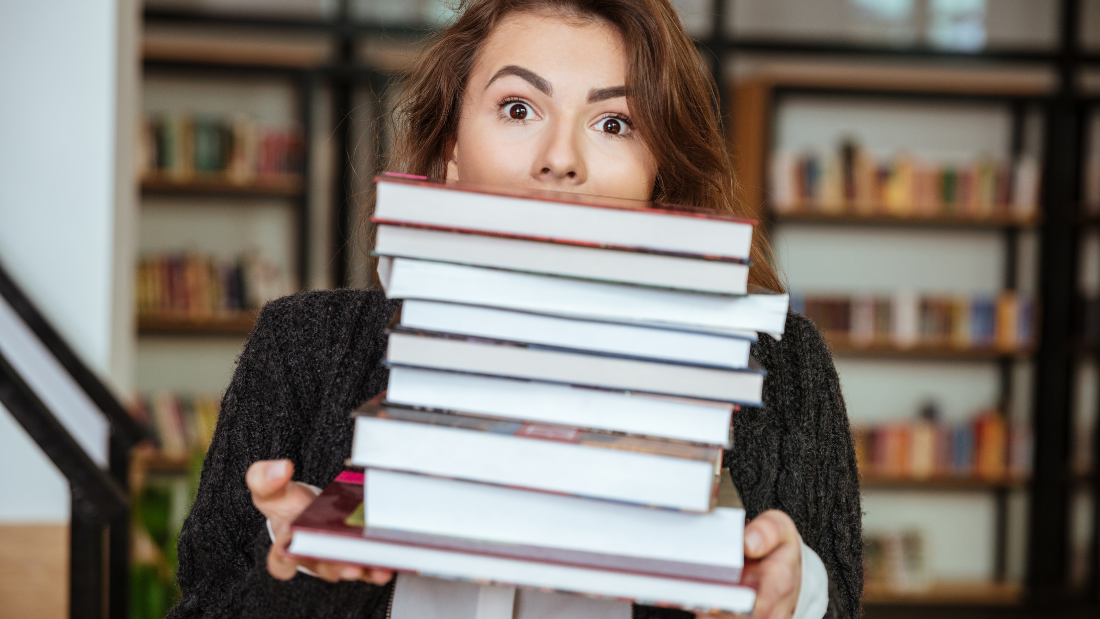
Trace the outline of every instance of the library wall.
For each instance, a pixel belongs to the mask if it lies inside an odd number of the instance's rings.
[[[136,39],[136,3],[99,0],[16,7],[6,3],[0,10],[0,76],[8,92],[34,92],[38,96],[0,98],[0,130],[4,135],[0,156],[0,261],[87,365],[123,393],[129,390],[129,376],[116,374],[111,361],[133,345],[133,334],[126,318],[133,306],[116,295],[120,277],[127,283],[120,288],[127,291],[131,272],[118,273],[118,266],[132,264],[129,241],[116,235],[126,228],[133,202],[125,200],[130,183],[117,187],[117,165],[128,160],[129,144],[117,141],[117,115],[129,107],[137,58],[125,44]],[[65,523],[68,519],[69,495],[67,483],[5,410],[0,433],[0,495],[19,499],[0,502],[0,521]]]
[[[130,174],[132,133],[127,121],[134,113],[139,59],[137,53],[139,3],[131,0],[66,0],[48,3],[3,3],[0,7],[0,78],[6,94],[0,98],[0,251],[0,263],[74,349],[83,361],[121,395],[130,392],[133,347],[131,281],[134,188]],[[0,406],[0,517],[0,615],[14,619],[68,617],[68,572],[70,493],[68,483],[7,410]],[[10,96],[14,93],[34,93],[30,96]]]

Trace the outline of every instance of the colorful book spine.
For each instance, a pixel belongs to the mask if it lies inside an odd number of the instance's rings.
[[[828,156],[813,152],[777,154],[771,164],[770,189],[777,213],[817,212],[825,214],[886,215],[900,217],[925,217],[946,216],[972,219],[1009,218],[1029,221],[1038,213],[1040,170],[1035,157],[1023,156],[1010,164],[984,155],[963,163],[933,162],[901,152],[888,159],[876,158],[855,142],[845,141]]]
[[[137,266],[135,295],[138,313],[142,315],[182,315],[192,317],[207,317],[241,311],[258,309],[268,301],[290,293],[291,285],[281,270],[268,260],[253,254],[245,254],[234,260],[226,260],[199,253],[154,254],[141,258]]]
[[[184,114],[148,115],[142,122],[139,143],[139,159],[142,176],[146,178],[164,177],[180,183],[196,179],[220,179],[238,184],[302,175],[304,162],[304,140],[301,130],[296,127],[259,126],[251,117],[240,115],[228,119],[204,115]]]
[[[182,396],[168,392],[162,392],[151,396],[137,395],[131,407],[131,415],[152,434],[163,455],[170,458],[182,459],[197,451],[205,452],[213,437],[220,409],[220,398],[208,395]]]
[[[994,350],[1008,352],[1027,350],[1036,344],[1036,312],[1033,297],[1006,290],[997,296],[919,295],[909,292],[900,292],[890,297],[792,294],[792,309],[810,318],[832,343],[858,347],[889,346],[903,349],[916,347],[949,348],[964,350]]]
[[[1008,422],[997,411],[983,411],[967,423],[949,424],[927,419],[896,422],[855,429],[853,433],[858,466],[863,475],[877,478],[926,480],[934,478],[972,478],[992,481],[1026,477],[1031,471],[1032,437],[1029,424],[1019,422]]]

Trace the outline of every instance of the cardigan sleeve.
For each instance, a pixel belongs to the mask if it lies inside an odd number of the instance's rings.
[[[386,589],[360,582],[331,583],[301,574],[286,582],[274,579],[266,570],[266,556],[271,543],[264,525],[265,519],[253,505],[244,475],[254,460],[288,458],[296,463],[295,480],[324,484],[328,480],[310,479],[302,460],[308,448],[303,446],[310,410],[318,405],[317,386],[298,380],[288,364],[321,367],[323,355],[295,343],[321,339],[324,330],[310,327],[310,321],[296,320],[302,301],[293,297],[268,304],[261,313],[256,326],[244,348],[223,401],[216,429],[202,470],[197,497],[183,527],[178,545],[181,600],[169,613],[169,619],[230,618],[364,617],[381,602],[384,606]]]
[[[763,408],[744,409],[734,415],[735,447],[726,459],[751,519],[766,509],[780,509],[793,519],[804,542],[821,557],[829,578],[829,605],[825,617],[856,618],[860,616],[863,579],[860,495],[853,441],[839,380],[831,354],[822,336],[807,318],[791,312],[781,342],[763,336],[753,352],[769,373],[765,381]]]
[[[860,615],[863,578],[860,497],[853,442],[838,378],[828,346],[811,322],[800,315],[789,312],[785,333],[780,341],[762,335],[752,354],[769,372],[764,382],[763,407],[745,407],[733,415],[734,445],[723,460],[741,496],[750,519],[769,509],[780,509],[793,519],[805,544],[819,554],[828,575],[829,602],[825,617],[857,619]],[[634,619],[663,618],[691,618],[692,613],[635,605]]]

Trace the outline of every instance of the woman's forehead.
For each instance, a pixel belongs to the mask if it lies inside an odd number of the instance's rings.
[[[471,77],[471,87],[484,89],[492,81],[510,76],[514,79],[522,79],[521,71],[505,70],[510,67],[517,67],[547,81],[552,89],[562,93],[572,87],[585,92],[594,87],[601,88],[624,85],[626,62],[625,49],[617,29],[603,20],[583,20],[562,15],[534,13],[521,13],[506,17],[494,29],[485,43]]]

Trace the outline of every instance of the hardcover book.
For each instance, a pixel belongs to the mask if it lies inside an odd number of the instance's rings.
[[[497,420],[394,407],[382,407],[366,404],[354,411],[355,427],[350,462],[356,466],[396,470],[550,492],[694,512],[709,512],[717,499],[717,477],[723,450],[717,447],[580,430],[574,427]]]
[[[440,262],[383,256],[377,265],[380,282],[389,298],[440,301],[521,311],[579,319],[694,330],[721,334],[759,332],[782,336],[786,321],[789,295],[751,290],[745,297],[698,293],[625,285]]]
[[[363,484],[338,481],[329,485],[292,524],[293,538],[288,551],[298,557],[345,562],[448,579],[555,590],[704,612],[716,611],[748,613],[755,602],[755,590],[746,585],[729,568],[630,558],[600,553],[491,542],[378,528],[363,524]]]
[[[743,262],[697,258],[660,254],[637,250],[630,251],[488,235],[387,224],[379,224],[373,254],[445,262],[614,283],[656,287],[665,289],[728,295],[744,295],[747,289],[749,265]]]
[[[639,249],[676,254],[742,260],[748,260],[754,222],[712,210],[634,200],[538,190],[517,191],[458,182],[436,182],[392,175],[374,178],[377,184],[376,207],[372,220],[377,223],[394,223],[449,230],[456,230],[609,248]]]
[[[727,404],[706,401],[654,396],[595,388],[588,388],[526,380],[404,366],[391,366],[386,399],[401,406],[453,411],[468,414],[552,424],[662,438],[727,447],[730,441],[732,407]]]
[[[386,359],[389,364],[534,380],[571,385],[578,385],[758,406],[761,402],[764,372],[759,366],[738,370],[697,366],[640,359],[615,357],[584,352],[546,348],[515,343],[442,335],[431,335],[394,329],[390,335]]]

